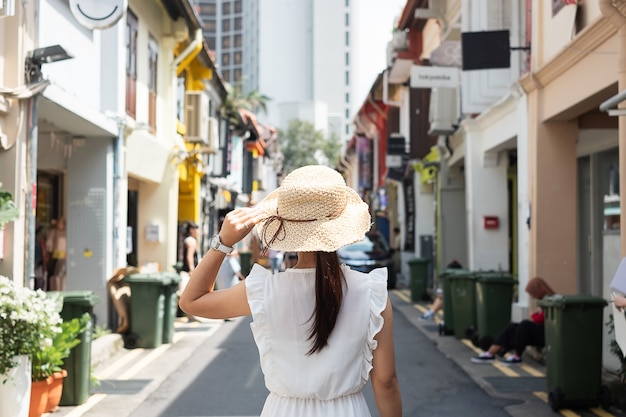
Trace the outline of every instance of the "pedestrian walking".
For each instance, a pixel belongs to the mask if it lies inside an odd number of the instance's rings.
[[[380,417],[401,417],[402,403],[396,372],[393,339],[392,309],[387,293],[387,272],[385,268],[376,269],[368,274],[354,271],[340,264],[336,252],[340,247],[362,240],[372,223],[367,206],[353,189],[347,187],[340,173],[323,166],[307,166],[295,170],[255,208],[239,208],[228,214],[218,235],[213,236],[209,250],[193,273],[192,278],[181,297],[181,307],[190,314],[210,318],[225,318],[252,315],[251,329],[260,355],[261,365],[269,392],[261,416],[284,416],[365,417],[371,415],[361,390],[370,378]],[[256,263],[244,281],[228,289],[213,291],[215,279],[224,256],[232,251],[232,247],[250,233],[255,225],[264,248],[298,252],[298,261],[294,268],[274,274]]]

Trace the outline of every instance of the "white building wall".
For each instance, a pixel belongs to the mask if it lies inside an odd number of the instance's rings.
[[[468,268],[472,270],[509,270],[508,251],[509,246],[508,233],[507,179],[508,159],[506,152],[485,152],[484,146],[486,134],[476,122],[467,121],[463,123],[465,132],[465,160],[466,192],[469,262]],[[500,226],[496,229],[484,229],[484,216],[498,216]]]

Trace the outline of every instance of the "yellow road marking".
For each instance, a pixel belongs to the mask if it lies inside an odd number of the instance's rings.
[[[590,411],[598,416],[603,417],[614,417],[614,415],[608,412],[603,409],[595,407],[596,408],[589,408]]]
[[[480,354],[484,352],[480,349],[474,346],[472,342],[470,340],[466,339],[462,339],[461,342],[471,349],[472,349],[475,353]]]
[[[509,377],[519,377],[520,375],[511,368],[504,365],[500,363],[497,360],[493,362],[493,366],[504,374]]]
[[[405,294],[400,290],[395,290],[396,295],[404,301],[409,303],[411,302],[410,297]]]
[[[90,396],[86,402],[76,407],[71,412],[66,415],[66,417],[79,417],[92,408],[102,400],[108,396],[105,394],[95,394]]]
[[[520,369],[524,370],[524,371],[532,376],[537,377],[543,377],[545,376],[542,372],[535,369],[527,365],[521,364],[520,367]]]
[[[580,415],[571,410],[567,409],[562,409],[558,412],[565,417],[581,417]],[[548,394],[545,392],[534,392],[533,394],[539,398],[546,403],[550,402],[549,401],[548,398]]]
[[[141,348],[137,348],[139,349],[134,349],[126,353],[119,359],[112,363],[112,365],[94,375],[98,379],[105,379],[123,367],[128,363],[135,360],[137,356],[141,355],[145,350]]]

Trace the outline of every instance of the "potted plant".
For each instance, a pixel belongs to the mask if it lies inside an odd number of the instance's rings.
[[[47,401],[43,412],[49,412],[53,411],[58,407],[62,394],[63,380],[67,375],[67,371],[63,369],[64,361],[70,354],[72,348],[80,343],[80,335],[87,329],[88,323],[91,319],[87,312],[80,318],[73,318],[72,320],[62,322],[60,326],[60,330],[46,346],[33,355],[32,364],[32,379],[33,383],[40,382],[47,382]]]
[[[11,280],[6,277],[0,276],[0,417],[25,417],[28,413],[28,408],[31,386],[31,361],[35,354],[45,348],[61,330],[61,320],[57,307],[57,303],[40,290],[34,291],[27,288],[18,286]],[[24,381],[23,375],[17,375],[13,372],[17,369],[28,371],[27,380],[23,385],[18,384]]]

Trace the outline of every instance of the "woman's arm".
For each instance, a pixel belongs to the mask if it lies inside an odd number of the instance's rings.
[[[395,357],[393,337],[393,315],[391,303],[388,297],[386,306],[382,313],[384,323],[382,328],[375,338],[378,342],[378,346],[373,352],[373,368],[371,374],[372,386],[378,410],[381,417],[401,417],[402,413],[402,400],[395,367]]]
[[[201,317],[220,319],[236,317],[251,314],[247,300],[246,290],[244,282],[227,289],[214,291],[214,285],[218,271],[226,255],[219,251],[210,249],[205,255],[200,263],[190,275],[191,279],[181,295],[179,302],[181,309],[188,314]],[[239,208],[227,214],[219,234],[223,244],[231,247],[244,238],[265,215],[261,210],[249,208]]]

